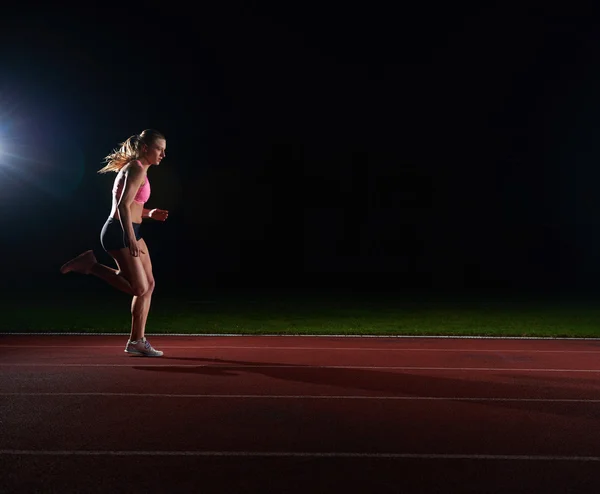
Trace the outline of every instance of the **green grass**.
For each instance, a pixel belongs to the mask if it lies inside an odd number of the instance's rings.
[[[583,337],[600,338],[600,310],[593,305],[579,302],[559,303],[555,300],[524,301],[520,300],[462,298],[457,300],[425,298],[417,299],[408,295],[379,297],[343,296],[307,297],[216,297],[209,300],[170,300],[156,295],[147,325],[147,333],[283,335],[412,335],[545,337]],[[68,302],[59,299],[31,302],[26,300],[8,301],[1,303],[0,333],[16,332],[73,333],[127,333],[129,329],[129,301],[127,297],[114,295],[100,299],[78,297],[70,298]]]

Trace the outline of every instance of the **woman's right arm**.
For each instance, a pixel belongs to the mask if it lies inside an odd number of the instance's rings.
[[[137,257],[140,252],[132,225],[131,212],[130,208],[132,203],[143,180],[143,175],[142,168],[131,163],[123,169],[124,180],[123,190],[118,205],[119,216],[125,236],[128,242],[131,255]]]

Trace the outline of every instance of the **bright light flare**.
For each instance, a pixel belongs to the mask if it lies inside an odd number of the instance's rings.
[[[20,200],[27,200],[40,192],[57,199],[67,199],[81,183],[83,177],[84,165],[83,154],[76,144],[53,136],[45,136],[19,135],[17,139],[13,137],[0,136],[0,194],[17,195]]]

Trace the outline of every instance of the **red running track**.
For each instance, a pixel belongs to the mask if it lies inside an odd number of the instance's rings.
[[[165,357],[152,359],[124,355],[125,336],[16,336],[4,335],[0,337],[0,484],[2,493],[37,492],[348,493],[501,493],[600,492],[600,340],[520,340],[401,338],[258,337],[184,337],[156,336],[150,339],[155,347],[165,351]]]

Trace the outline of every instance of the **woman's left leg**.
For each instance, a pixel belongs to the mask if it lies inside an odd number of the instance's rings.
[[[138,340],[143,338],[145,334],[145,328],[151,303],[151,299],[155,283],[154,277],[152,271],[152,264],[149,250],[143,238],[138,241],[139,246],[146,254],[139,256],[145,271],[148,283],[148,288],[143,295],[133,297],[131,308],[132,317],[131,340]]]

